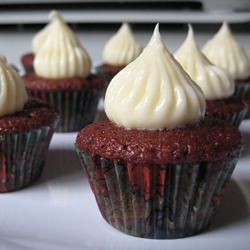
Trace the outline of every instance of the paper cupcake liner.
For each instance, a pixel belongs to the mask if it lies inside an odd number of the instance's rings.
[[[240,84],[236,84],[235,86],[235,90],[234,97],[241,99],[242,99],[250,95],[250,82],[246,82],[248,83]]]
[[[78,131],[85,126],[93,122],[96,114],[98,102],[101,95],[101,90],[95,89],[87,89],[79,91],[59,91],[55,92],[37,91],[32,90],[28,89],[28,92],[30,96],[38,98],[48,102],[54,107],[56,111],[59,115],[59,121],[55,131],[60,132],[73,132]]]
[[[38,129],[31,130],[26,132],[22,132],[13,134],[4,135],[0,135],[0,192],[7,192],[21,189],[31,184],[38,179],[41,175],[43,168],[48,148],[55,126],[51,125],[52,126],[45,126]]]
[[[87,174],[91,188],[95,196],[101,214],[108,223],[117,229],[127,234],[144,238],[154,238],[158,239],[179,238],[190,236],[198,233],[208,227],[224,192],[225,187],[231,176],[236,164],[236,159],[191,165],[187,164],[179,165],[138,165],[130,163],[124,164],[97,156],[91,157],[87,152],[82,152],[77,149],[78,154],[85,169]]]
[[[229,114],[217,114],[213,115],[212,113],[207,113],[206,116],[211,117],[225,121],[234,126],[239,127],[241,123],[245,117],[247,113],[248,110],[246,106],[245,108],[239,111],[232,114],[228,113]]]

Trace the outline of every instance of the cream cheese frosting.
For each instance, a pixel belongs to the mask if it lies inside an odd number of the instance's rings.
[[[47,38],[55,28],[55,22],[57,22],[58,18],[62,18],[58,11],[53,10],[49,15],[49,18],[50,22],[40,31],[36,34],[32,40],[32,51],[36,54],[38,50],[42,47],[45,42]],[[65,28],[70,35],[71,39],[74,39],[76,44],[77,44],[80,46],[81,46],[79,41],[76,35],[75,34],[65,22],[63,22],[63,24],[65,27]]]
[[[214,36],[214,37],[205,44],[202,50],[209,60],[216,65],[227,69],[234,79],[244,79],[250,76],[250,60],[245,50],[240,45],[230,30],[228,25],[225,21],[222,26],[218,32]]]
[[[91,61],[89,56],[87,52],[80,44],[76,36],[73,32],[68,26],[65,22],[62,17],[58,12],[54,11],[51,15],[52,20],[50,26],[42,32],[46,32],[40,36],[44,38],[43,45],[39,48],[35,56],[34,67],[36,74],[42,77],[47,78],[63,78],[74,77],[78,76],[81,77],[85,77],[90,74],[91,66]]]
[[[1,56],[0,57],[0,117],[7,115],[10,115],[23,109],[25,103],[27,102],[28,98],[24,83],[22,79],[18,74],[16,70],[7,64],[7,61],[5,57]]]
[[[142,129],[155,130],[183,126],[197,122],[203,117],[206,109],[205,98],[199,86],[195,84],[166,48],[161,38],[158,25],[157,25],[150,41],[139,57],[129,64],[114,77],[111,81],[106,92],[104,105],[106,114],[110,120],[119,126],[122,126],[128,129]]]
[[[191,25],[190,25],[187,37],[181,46],[174,55],[177,61],[181,64],[184,69],[190,76],[201,88],[207,100],[211,100],[227,98],[233,94],[235,85],[232,78],[226,70],[220,67],[214,65],[209,62],[207,58],[203,55],[197,44],[195,40],[194,33]]]
[[[123,23],[122,25],[116,34],[112,37],[110,39],[106,44],[103,51],[103,58],[104,62],[111,65],[124,66],[131,62],[138,57],[142,50],[141,46],[137,43],[134,37],[130,27],[127,23]]]

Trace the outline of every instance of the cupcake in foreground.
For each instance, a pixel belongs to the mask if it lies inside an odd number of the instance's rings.
[[[57,117],[53,109],[47,104],[38,100],[29,100],[26,92],[23,80],[13,68],[8,65],[5,58],[1,56],[0,59],[0,117],[0,192],[5,192],[17,190],[25,187],[31,184],[39,178],[42,172],[43,167],[48,148],[54,129]]]
[[[34,73],[26,74],[23,78],[26,83],[26,87],[30,96],[36,97],[49,102],[55,109],[58,112],[60,120],[56,131],[61,132],[69,132],[78,131],[83,127],[93,121],[96,113],[98,101],[101,95],[104,82],[100,77],[91,73],[91,61],[89,56],[85,49],[80,44],[77,38],[64,21],[61,15],[54,10],[51,14],[52,20],[49,27],[43,35],[45,38],[43,44],[36,53],[34,61]]]
[[[174,56],[184,69],[189,75],[201,88],[205,96],[207,105],[207,109],[206,113],[208,117],[209,116],[221,119],[226,121],[232,124],[232,125],[239,126],[241,122],[244,118],[247,111],[246,105],[239,99],[232,98],[234,92],[235,86],[234,82],[232,78],[228,72],[224,68],[217,66],[213,65],[202,53],[197,44],[195,40],[193,30],[191,26],[189,26],[189,31],[186,39],[181,46],[176,52]]]
[[[101,213],[105,220],[115,228],[127,234],[145,238],[176,238],[185,237],[199,233],[208,226],[219,203],[225,187],[230,178],[240,152],[241,144],[240,134],[237,128],[221,121],[204,119],[206,105],[204,96],[200,88],[191,79],[164,46],[157,26],[149,43],[140,56],[116,75],[110,83],[105,96],[105,110],[109,120],[89,125],[79,132],[76,142],[76,149],[88,176],[90,185],[94,194]]]
[[[225,21],[222,26],[215,36],[205,44],[202,50],[209,60],[216,65],[223,67],[228,70],[235,82],[236,86],[234,96],[243,99],[250,99],[250,60],[245,50],[241,47],[239,43],[233,35],[229,27]]]
[[[122,69],[128,64],[138,57],[142,50],[141,46],[137,43],[133,35],[132,31],[130,27],[127,23],[123,23],[122,25],[116,34],[110,38],[110,39],[106,44],[103,51],[103,59],[104,63],[96,67],[96,72],[102,76],[105,80],[107,85],[114,76]]]

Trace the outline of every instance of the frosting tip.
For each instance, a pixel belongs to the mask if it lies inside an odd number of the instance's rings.
[[[154,29],[153,34],[150,41],[148,45],[157,44],[159,45],[160,44],[162,45],[163,43],[161,37],[161,35],[159,29],[159,23],[157,23]]]
[[[49,15],[49,20],[51,21],[55,19],[59,19],[62,20],[63,19],[61,14],[56,10],[52,10]]]
[[[193,38],[194,37],[194,33],[193,28],[191,24],[188,24],[188,37],[192,38],[191,37]]]

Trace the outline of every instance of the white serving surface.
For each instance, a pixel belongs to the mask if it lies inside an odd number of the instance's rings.
[[[0,250],[73,250],[77,249],[110,250],[159,250],[163,249],[176,250],[212,250],[220,250],[224,249],[231,250],[250,250],[250,244],[250,147],[250,120],[243,122],[241,128],[245,149],[241,158],[238,163],[231,182],[226,192],[213,224],[208,230],[196,236],[175,240],[154,240],[142,239],[126,235],[109,226],[102,218],[99,212],[85,174],[76,155],[74,148],[76,133],[61,134],[57,132],[53,137],[42,178],[32,186],[17,192],[0,194]],[[0,32],[0,53],[6,55],[10,61],[19,66],[19,56],[30,49],[30,39],[34,33],[30,32]],[[101,51],[104,43],[113,32],[80,32],[80,37],[95,61],[101,61]],[[164,32],[163,37],[173,52],[183,41],[185,34],[176,32]],[[145,45],[151,34],[150,32],[138,32],[137,37],[140,42]],[[212,33],[198,34],[199,43],[203,44]],[[243,45],[247,46],[249,39],[249,34],[242,34],[240,38]],[[250,53],[250,45],[246,48]]]

